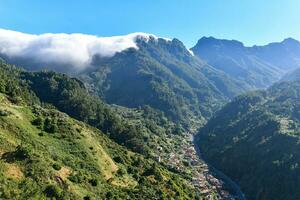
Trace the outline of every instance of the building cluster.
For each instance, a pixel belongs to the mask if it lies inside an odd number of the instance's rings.
[[[153,158],[158,162],[162,162],[162,161],[166,162],[169,167],[175,169],[180,172],[192,171],[191,172],[192,179],[191,183],[194,187],[199,189],[199,191],[206,199],[210,199],[212,193],[218,194],[222,199],[234,199],[234,197],[227,191],[223,181],[218,179],[212,175],[210,171],[208,166],[200,159],[195,148],[192,139],[191,141],[192,136],[188,134],[187,138],[184,138],[180,146],[177,151],[174,151],[168,154],[163,154],[163,148],[159,146],[157,148],[158,155]],[[187,171],[187,168],[192,169]]]

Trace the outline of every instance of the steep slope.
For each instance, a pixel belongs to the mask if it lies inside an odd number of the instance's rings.
[[[44,103],[53,105],[58,109],[77,119],[85,122],[101,130],[117,142],[137,152],[147,155],[148,153],[147,147],[143,141],[143,134],[137,131],[133,126],[129,126],[125,120],[117,116],[110,110],[109,106],[104,103],[98,98],[92,95],[87,91],[82,82],[77,79],[68,77],[68,76],[62,74],[51,72],[36,72],[32,73],[24,71],[21,71],[17,77],[24,81],[29,83],[28,86],[40,99]]]
[[[278,80],[281,75],[281,70],[287,70],[289,66],[284,67],[282,66],[277,66],[281,63],[273,62],[269,62],[272,60],[267,58],[266,54],[271,55],[275,54],[275,50],[271,47],[266,46],[258,47],[259,46],[251,47],[245,47],[241,42],[233,40],[224,40],[216,39],[212,37],[202,37],[192,49],[195,55],[204,60],[209,64],[218,69],[224,72],[231,77],[236,79],[240,81],[243,85],[249,89],[260,88],[264,88],[271,85],[273,83]],[[284,52],[281,56],[277,56],[278,60],[280,58],[283,60],[288,61],[290,59],[288,52],[292,51],[292,48],[290,51]],[[300,57],[300,54],[297,55]]]
[[[132,199],[159,198],[166,198],[195,199],[195,192],[192,186],[178,175],[173,174],[159,164],[140,155],[129,151],[108,139],[102,132],[83,123],[73,119],[49,105],[41,106],[39,98],[30,89],[28,82],[19,78],[20,70],[1,62],[0,75],[0,127],[1,131],[0,138],[0,198],[7,199],[108,199],[128,198]]]
[[[278,83],[266,91],[253,92],[235,99],[216,114],[199,133],[198,138],[198,142],[205,158],[214,166],[230,176],[240,184],[248,199],[262,199],[287,200],[298,199],[300,195],[299,186],[300,188],[300,171],[298,164],[300,161],[300,149],[299,145],[300,137],[300,116],[299,112],[300,108],[300,81]]]
[[[212,195],[219,198],[233,196],[228,188],[227,184],[223,183],[215,178],[202,160],[196,158],[191,152],[192,145],[189,141],[191,136],[180,124],[176,124],[166,118],[163,112],[154,109],[149,106],[133,109],[112,105],[105,105],[100,99],[89,94],[83,85],[79,80],[60,74],[52,72],[30,72],[20,71],[19,75],[20,79],[28,83],[28,87],[44,102],[55,106],[60,110],[65,112],[79,120],[84,121],[100,129],[112,139],[120,144],[154,159],[166,166],[169,170],[179,174],[183,177],[191,184],[193,183],[197,192],[208,198]],[[213,178],[214,182],[209,181]],[[191,124],[197,124],[196,122]]]
[[[149,105],[153,108],[163,111],[169,119],[183,122],[187,127],[189,122],[188,118],[194,118],[202,122],[209,117],[226,102],[237,94],[248,89],[239,82],[220,71],[208,65],[195,56],[177,39],[172,40],[160,38],[150,34],[140,33],[135,33],[123,36],[107,37],[102,37],[80,34],[48,34],[34,35],[0,29],[0,56],[10,63],[22,66],[29,70],[34,71],[44,69],[48,69],[66,73],[80,78],[94,92],[107,102],[133,108]]]
[[[90,94],[84,86],[82,82],[75,78],[71,78],[63,74],[52,72],[26,72],[10,66],[4,63],[0,63],[2,69],[7,68],[7,72],[11,76],[7,76],[5,81],[14,80],[24,83],[30,90],[28,90],[34,94],[18,92],[19,96],[23,94],[30,99],[31,96],[37,96],[44,106],[54,106],[61,111],[66,113],[76,119],[84,122],[101,130],[111,138],[120,144],[125,146],[137,152],[148,155],[156,149],[152,145],[159,146],[159,141],[164,139],[165,137],[174,135],[182,136],[185,131],[180,124],[175,124],[166,118],[162,111],[155,110],[148,106],[141,107],[136,109],[129,115],[122,115],[128,109],[117,106],[105,104],[97,97]],[[142,113],[138,115],[142,122],[131,123],[129,118],[134,117],[135,113]],[[167,145],[164,149],[168,149]]]
[[[170,197],[178,194],[184,199],[193,193],[192,188],[184,183],[183,179],[171,174],[165,169],[146,159],[123,148],[112,142],[96,129],[91,128],[84,124],[71,119],[66,115],[53,110],[44,109],[37,107],[33,108],[11,104],[5,96],[1,95],[1,109],[2,115],[0,120],[1,128],[1,142],[0,146],[1,154],[0,164],[1,168],[0,178],[1,182],[1,198],[8,199],[34,198],[39,199],[47,197],[78,199],[97,198],[124,198],[128,196],[132,198],[153,198],[153,195],[159,197],[165,195]]]
[[[300,68],[298,68],[296,69],[291,71],[285,74],[281,79],[281,81],[294,81],[298,79],[300,79]]]
[[[263,60],[275,66],[284,71],[287,71],[295,69],[300,67],[300,42],[292,38],[288,38],[284,40],[285,41],[275,43],[271,43],[267,45],[263,46],[255,46],[251,48],[250,49],[251,52],[258,57]]]
[[[221,72],[204,63],[189,52],[179,40],[175,39],[171,41],[160,39],[151,38],[147,41],[143,40],[137,40],[138,50],[132,48],[117,54],[113,57],[105,59],[101,58],[95,58],[94,63],[95,67],[87,72],[81,74],[80,79],[88,83],[94,91],[104,98],[107,102],[129,107],[136,107],[145,105],[149,105],[154,108],[162,111],[173,120],[178,121],[187,121],[186,119],[198,116],[207,118],[225,102],[240,92],[244,90],[238,83]]]

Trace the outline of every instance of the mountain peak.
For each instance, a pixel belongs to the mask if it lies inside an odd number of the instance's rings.
[[[159,40],[157,39],[168,41],[172,41],[172,39],[163,37],[159,37],[155,35],[150,33],[138,32],[133,32],[135,33],[131,33],[127,35],[121,36],[112,36],[115,37],[128,37],[133,39],[134,41],[139,40],[143,40],[148,42],[150,40]],[[111,37],[106,37],[109,38]]]
[[[192,49],[201,47],[214,46],[220,46],[234,48],[240,48],[244,47],[244,44],[241,42],[236,40],[218,39],[211,36],[209,37],[203,37],[200,39],[199,39],[197,43]]]
[[[202,44],[211,44],[219,42],[219,40],[211,36],[209,37],[203,36],[205,37],[200,38],[197,43],[196,46]]]
[[[284,44],[291,45],[299,45],[300,43],[299,41],[293,38],[289,37],[289,38],[284,39],[282,43]]]

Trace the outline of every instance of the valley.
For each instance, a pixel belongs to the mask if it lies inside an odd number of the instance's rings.
[[[207,169],[208,167],[211,171],[211,173],[215,175],[219,180],[219,181],[212,181],[219,184],[216,185],[219,186],[221,190],[221,188],[220,179],[223,183],[227,189],[228,190],[229,190],[231,195],[230,195],[224,191],[220,190],[219,195],[220,193],[221,198],[229,199],[246,200],[245,196],[238,185],[229,177],[222,172],[218,170],[214,167],[213,166],[206,163]],[[202,139],[198,136],[197,140],[194,135],[193,137],[192,135],[192,141],[193,145],[198,157],[202,159],[203,160],[202,156],[201,155],[201,151],[198,145],[199,141],[197,141]],[[211,179],[210,182],[212,182]]]
[[[151,138],[147,139],[148,146],[152,148],[151,154],[151,158],[164,165],[171,171],[182,174],[189,180],[189,184],[195,188],[205,199],[243,199],[241,194],[240,196],[235,195],[241,193],[237,186],[225,175],[213,168],[208,166],[206,162],[203,161],[200,155],[196,152],[197,147],[194,141],[194,136],[201,125],[201,124],[195,122],[192,128],[177,135],[175,134],[164,134]],[[147,124],[143,118],[143,112],[138,109],[130,109],[119,106],[113,105],[115,113],[120,113],[125,118],[130,121],[131,124],[139,124],[139,129],[146,129],[146,127],[142,128],[142,124]]]
[[[299,76],[300,42],[290,38],[283,41],[262,46],[247,47],[239,41],[203,37],[189,50],[180,40],[163,38],[144,33],[134,33],[123,36],[101,37],[82,34],[58,34],[34,35],[0,29],[0,75],[0,183],[0,198],[12,199],[15,194],[18,199],[34,198],[51,199],[146,199],[257,200],[295,200],[299,195],[299,132],[300,110],[299,101],[300,93]],[[74,58],[74,52],[69,49],[75,45],[81,46],[76,51],[85,56]],[[19,45],[5,37],[7,33],[15,35]],[[37,48],[39,53],[47,52],[47,58],[31,52]],[[35,46],[42,41],[43,45]]]

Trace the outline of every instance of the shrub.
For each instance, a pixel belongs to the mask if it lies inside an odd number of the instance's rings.
[[[90,196],[86,196],[82,199],[85,200],[91,200],[91,197]]]
[[[119,168],[117,172],[117,175],[122,176],[125,174],[126,174],[126,170],[123,168]]]
[[[15,157],[16,159],[20,160],[24,160],[28,158],[29,158],[29,149],[27,147],[19,145],[20,146],[17,146],[15,153],[14,151]]]
[[[93,187],[94,185],[94,187],[98,185],[98,180],[96,179],[90,179],[89,182]]]
[[[58,128],[56,124],[48,118],[47,118],[44,123],[44,131],[45,131],[49,133],[53,133],[57,132]]]
[[[39,127],[43,127],[43,119],[40,117],[39,117],[35,119],[31,122],[33,126],[34,125]]]
[[[114,161],[118,163],[125,163],[124,159],[119,156],[117,156],[113,158]]]
[[[9,111],[5,110],[0,110],[0,116],[7,116],[11,114]]]
[[[80,173],[76,174],[72,173],[74,174],[71,174],[68,178],[71,182],[76,183],[82,183],[83,179],[84,181],[84,176],[81,174]]]
[[[40,136],[44,136],[44,134],[45,133],[41,132],[37,134]]]
[[[55,163],[52,165],[53,169],[58,170],[62,169],[61,168],[61,166],[59,164]]]
[[[113,197],[113,193],[110,191],[109,190],[106,194],[106,198],[109,199],[111,199]]]
[[[61,199],[62,197],[62,190],[58,187],[54,185],[49,185],[45,188],[44,192],[47,197],[52,198]]]

